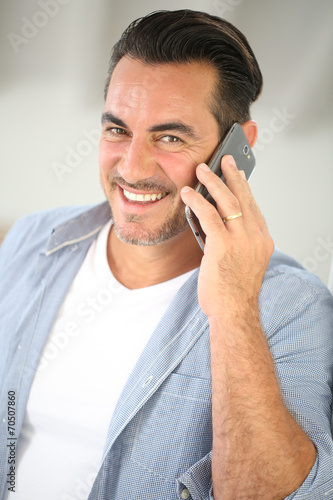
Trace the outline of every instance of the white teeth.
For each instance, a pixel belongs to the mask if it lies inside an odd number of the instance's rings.
[[[134,193],[129,192],[125,193],[127,194],[128,199],[132,200],[136,199],[136,195],[134,195]]]
[[[123,192],[126,198],[132,201],[145,201],[147,202],[159,200],[166,196],[167,192],[166,194],[165,192],[156,194],[157,193],[151,194],[136,194],[123,189]]]

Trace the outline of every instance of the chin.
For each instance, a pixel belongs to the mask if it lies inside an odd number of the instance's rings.
[[[180,234],[188,228],[188,224],[185,215],[182,217],[178,216],[170,221],[165,221],[163,225],[159,228],[154,230],[150,230],[146,228],[132,227],[137,225],[134,223],[125,223],[119,226],[115,220],[113,226],[114,231],[119,240],[124,243],[139,246],[151,246],[160,244]]]

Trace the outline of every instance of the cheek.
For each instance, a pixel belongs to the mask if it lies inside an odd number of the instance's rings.
[[[196,166],[198,165],[195,165],[191,170],[187,178],[187,182],[183,184],[186,185],[188,185],[193,188],[196,187],[197,183],[199,182],[196,175]]]
[[[198,181],[196,175],[196,165],[189,165],[183,163],[176,168],[174,167],[172,171],[169,174],[174,183],[177,187],[178,191],[183,187],[187,185],[191,187],[195,187]]]
[[[110,147],[110,144],[104,141],[101,141],[99,147],[99,160],[100,172],[101,176],[105,176],[118,162],[120,157],[119,153],[115,147]]]
[[[159,163],[162,167],[164,173],[173,183],[177,188],[179,190],[186,185],[193,187],[197,185],[196,171],[197,163],[187,156],[182,153],[178,154],[173,154],[161,153],[159,159]]]

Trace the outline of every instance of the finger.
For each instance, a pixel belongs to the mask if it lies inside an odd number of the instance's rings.
[[[253,231],[258,225],[261,230],[265,227],[265,222],[258,206],[253,196],[249,185],[245,177],[243,172],[238,170],[236,165],[232,157],[230,155],[223,157],[221,167],[227,186],[237,199],[244,218],[244,224]]]
[[[204,198],[204,197],[188,186],[184,186],[180,191],[181,197],[184,203],[192,210],[199,220],[201,226],[207,237],[210,235],[219,235],[225,234],[226,229],[218,212],[213,205]]]
[[[215,201],[219,215],[223,218],[240,212],[241,210],[239,202],[235,196],[221,179],[221,178],[211,171],[205,164],[200,164],[197,169],[197,176],[199,180],[207,189]]]
[[[222,159],[221,168],[228,187],[238,199],[243,216],[244,227],[246,231],[251,237],[253,241],[256,237],[267,250],[270,255],[271,255],[274,249],[274,243],[269,231],[265,220],[258,205],[253,196],[244,172],[238,170],[231,156],[227,156]]]
[[[221,164],[221,168],[226,184],[228,188],[237,198],[245,193],[251,193],[248,182],[246,181],[245,172],[238,169],[234,159],[231,155],[225,155],[222,159]]]

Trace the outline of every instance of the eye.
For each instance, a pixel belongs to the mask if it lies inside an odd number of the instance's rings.
[[[161,141],[169,143],[183,143],[183,141],[179,138],[175,136],[169,135],[165,135],[160,138]]]
[[[127,140],[130,136],[129,132],[127,130],[120,127],[115,126],[111,126],[106,128],[105,129],[104,133],[105,135],[105,139],[112,142],[117,142]]]
[[[125,130],[118,127],[110,127],[106,129],[107,132],[111,132],[112,134],[119,135],[125,135],[128,133]]]

